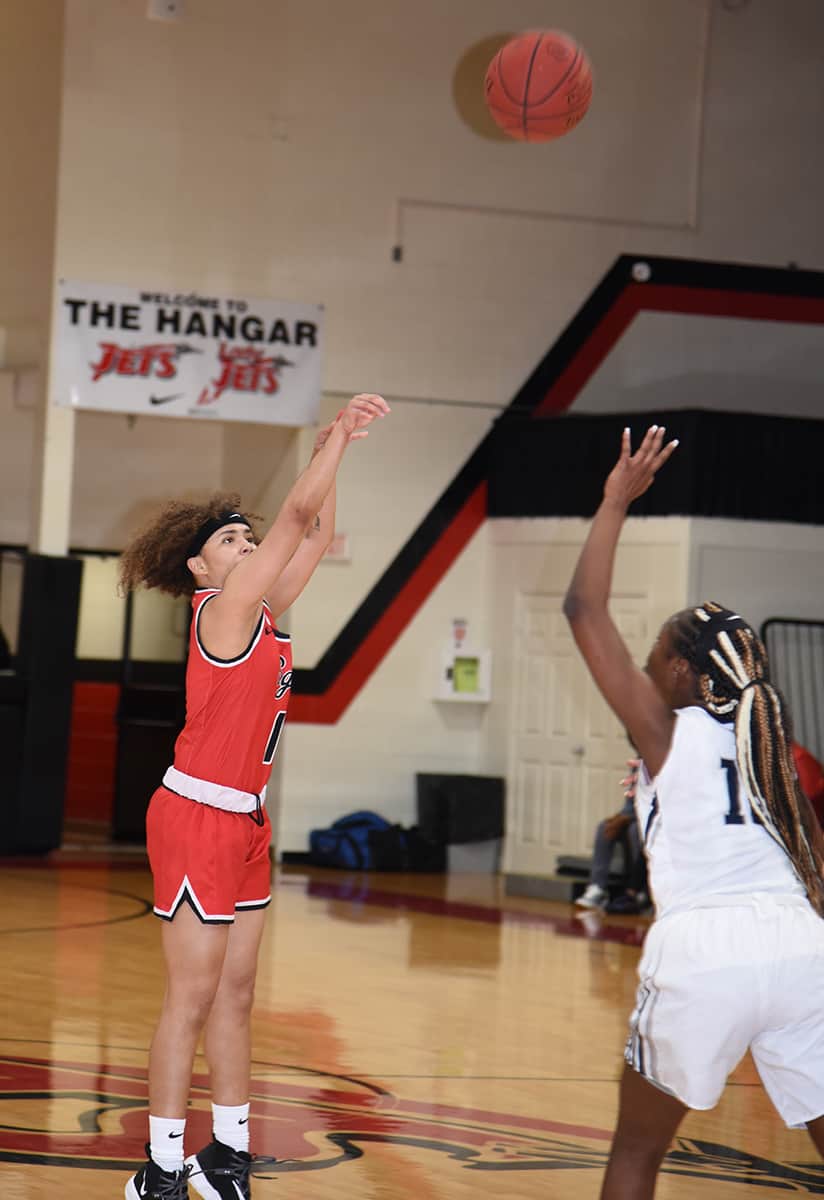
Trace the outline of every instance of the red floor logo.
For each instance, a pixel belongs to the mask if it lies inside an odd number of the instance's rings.
[[[335,1167],[368,1153],[370,1143],[405,1146],[446,1155],[463,1169],[502,1172],[532,1170],[604,1169],[612,1132],[605,1129],[402,1099],[368,1082],[333,1075],[301,1073],[275,1065],[252,1082],[252,1143],[257,1152],[284,1160],[264,1173],[275,1176]],[[49,1061],[24,1056],[0,1056],[0,1162],[131,1171],[143,1160],[147,1126],[146,1070]],[[777,1163],[728,1147],[680,1138],[662,1168],[667,1173],[824,1195],[824,1164]],[[207,1077],[195,1076],[192,1090],[193,1106],[187,1124],[187,1146],[205,1144],[210,1138]]]

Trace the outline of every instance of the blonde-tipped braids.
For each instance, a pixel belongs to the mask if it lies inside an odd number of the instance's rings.
[[[674,652],[688,661],[695,672],[698,696],[703,707],[718,720],[735,722],[737,764],[751,808],[765,829],[787,853],[817,912],[824,917],[824,839],[812,808],[799,785],[792,750],[792,727],[790,715],[782,695],[769,679],[769,664],[765,648],[753,629],[738,615],[711,601],[676,615],[672,622]]]

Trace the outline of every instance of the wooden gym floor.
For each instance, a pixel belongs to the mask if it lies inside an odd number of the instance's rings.
[[[514,1200],[579,1200],[597,1197],[615,1112],[618,1073],[645,920],[625,918],[578,920],[569,905],[507,897],[500,877],[354,875],[293,869],[278,870],[262,953],[254,1030],[253,1149],[291,1160],[254,1185],[255,1197],[351,1200],[510,1198]],[[0,1046],[0,1194],[4,1200],[56,1197],[66,1200],[118,1198],[130,1169],[142,1158],[146,1132],[145,1063],[162,984],[158,921],[150,914],[151,880],[142,858],[103,851],[92,860],[62,852],[53,862],[5,862],[0,877],[3,1017]],[[769,1105],[749,1060],[743,1062],[715,1112],[690,1114],[668,1157],[657,1200],[743,1200],[790,1194],[824,1195],[824,1170],[804,1133],[787,1131]],[[208,1089],[199,1059],[186,1141],[189,1150],[208,1140]]]

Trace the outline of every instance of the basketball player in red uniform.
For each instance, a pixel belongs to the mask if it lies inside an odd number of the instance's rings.
[[[217,495],[204,505],[172,501],[125,550],[121,562],[122,587],[153,586],[174,595],[192,594],[193,614],[186,679],[186,721],[175,747],[174,761],[152,798],[147,817],[147,844],[154,880],[154,911],[162,918],[167,987],[149,1061],[149,1138],[147,1163],[125,1184],[126,1200],[186,1200],[189,1184],[206,1200],[249,1200],[252,1157],[249,1153],[250,1019],[259,948],[270,891],[270,825],[265,806],[266,785],[285,722],[292,675],[290,641],[275,622],[304,589],[334,534],[335,476],[349,441],[367,436],[367,425],[390,410],[381,396],[356,395],[334,423],[319,433],[311,462],[293,486],[268,533],[259,542],[236,496]],[[213,1098],[213,1141],[184,1162],[185,1119],[194,1055],[202,1032]]]

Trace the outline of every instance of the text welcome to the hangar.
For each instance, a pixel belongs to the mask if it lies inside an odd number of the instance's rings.
[[[62,301],[72,326],[81,326],[110,331],[120,330],[150,335],[200,337],[282,345],[316,347],[318,343],[318,324],[310,320],[280,316],[264,317],[248,311],[248,303],[242,300],[219,301],[198,297],[143,293],[140,303],[134,303],[64,297]],[[220,303],[225,304],[227,312],[217,310]]]

